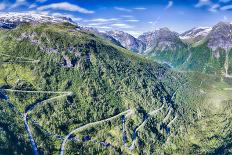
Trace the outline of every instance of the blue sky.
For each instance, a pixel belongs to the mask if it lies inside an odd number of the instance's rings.
[[[55,0],[0,0],[0,12],[23,12],[38,13],[52,15],[64,15],[69,16],[81,25],[95,27],[102,31],[114,29],[121,30],[128,32],[135,36],[137,36],[142,33],[163,27],[167,27],[174,31],[181,32],[185,31],[194,27],[203,26],[212,26],[220,21],[232,21],[232,0],[71,0],[67,1]]]

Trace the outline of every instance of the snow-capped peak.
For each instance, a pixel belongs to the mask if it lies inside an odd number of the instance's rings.
[[[43,14],[31,13],[12,12],[11,12],[7,13],[0,13],[0,27],[8,28],[12,28],[15,27],[21,23],[25,22],[38,23],[50,22],[54,23],[67,22],[74,24],[76,23],[71,19],[71,18],[63,16],[52,16]]]
[[[211,27],[196,27],[198,28],[194,28],[181,34],[180,37],[180,38],[184,40],[191,39],[202,38],[207,36],[212,29]]]

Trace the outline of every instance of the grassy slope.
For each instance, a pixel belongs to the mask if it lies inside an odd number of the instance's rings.
[[[40,106],[33,111],[31,117],[39,122],[43,127],[47,131],[64,136],[73,129],[88,123],[108,118],[117,114],[130,108],[134,109],[135,113],[131,118],[127,120],[127,126],[128,146],[131,142],[131,137],[133,129],[141,123],[145,115],[153,109],[156,109],[163,104],[162,97],[166,98],[165,102],[173,105],[174,112],[170,115],[169,122],[173,119],[176,113],[180,116],[171,129],[171,136],[169,137],[159,129],[159,125],[167,113],[167,106],[161,113],[151,118],[145,126],[138,134],[139,139],[136,144],[136,148],[133,152],[129,152],[123,147],[122,142],[121,130],[122,126],[120,118],[111,123],[100,125],[78,134],[77,136],[90,135],[100,141],[105,141],[109,142],[117,147],[117,151],[102,147],[91,143],[68,143],[67,148],[67,152],[78,152],[82,154],[97,153],[106,154],[119,152],[136,153],[143,151],[145,153],[169,153],[178,154],[194,152],[195,144],[199,147],[199,152],[211,152],[224,145],[222,141],[213,143],[211,147],[205,146],[203,141],[193,137],[201,134],[207,136],[201,129],[201,125],[212,119],[211,115],[220,114],[223,109],[230,109],[227,104],[218,109],[214,109],[214,114],[206,103],[210,104],[216,101],[214,105],[224,103],[217,94],[223,93],[223,99],[230,100],[228,93],[224,92],[223,87],[229,87],[230,84],[220,81],[220,78],[207,77],[201,74],[197,75],[173,72],[169,69],[114,45],[91,34],[89,32],[75,31],[72,25],[62,24],[58,25],[46,24],[40,25],[24,25],[14,30],[1,32],[0,48],[2,52],[15,56],[41,60],[38,65],[25,63],[6,65],[1,65],[1,72],[0,83],[14,89],[50,90],[61,91],[70,91],[74,92],[74,97],[57,100]],[[53,138],[47,138],[40,129],[31,125],[37,143],[41,153],[57,154],[61,142]],[[39,94],[11,93],[10,96],[13,102],[21,112],[30,104],[38,100],[54,97],[46,94]],[[77,60],[76,68],[66,68],[59,65],[63,56],[67,56],[72,60]],[[25,38],[19,41],[18,38],[24,33],[32,34],[32,31],[36,33],[35,38],[40,41],[38,45],[33,45],[30,39]],[[80,56],[75,56],[76,51],[72,49],[68,50],[68,47],[74,47],[80,52]],[[49,53],[44,51],[50,48],[56,49],[57,53]],[[86,53],[90,53],[91,60],[89,64],[86,59]],[[214,123],[220,130],[223,126],[213,119]],[[175,100],[170,100],[171,95],[177,90]],[[16,125],[22,125],[22,120],[16,117],[17,121]],[[215,81],[216,88],[209,86]],[[22,147],[30,147],[29,144],[22,144]],[[217,100],[211,100],[212,96],[217,98]],[[22,88],[22,80],[26,87]],[[197,117],[199,113],[203,113],[201,117]],[[213,136],[218,133],[212,131]],[[215,117],[220,121],[221,117]],[[226,134],[221,138],[227,138]],[[168,140],[168,144],[162,143]],[[210,125],[207,130],[211,131]],[[202,94],[198,92],[202,89]],[[226,118],[230,118],[229,114]]]

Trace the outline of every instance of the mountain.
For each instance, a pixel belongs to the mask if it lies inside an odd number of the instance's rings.
[[[178,48],[179,48],[179,44],[177,44],[180,40],[178,34],[178,33],[170,31],[168,28],[161,28],[161,29],[151,32],[145,33],[138,37],[138,39],[145,43],[147,48],[145,49],[147,50],[153,48],[163,51],[164,50],[174,50]]]
[[[188,52],[189,56],[186,60],[184,64],[182,64],[182,67],[186,69],[198,71],[206,73],[223,75],[227,77],[231,77],[232,71],[232,55],[231,50],[232,46],[231,34],[227,32],[232,31],[232,25],[229,23],[223,22],[219,22],[221,23],[216,24],[208,34],[207,36],[206,36],[200,41],[196,44],[190,46]]]
[[[146,44],[146,50],[144,51],[145,55],[159,62],[168,64],[173,67],[177,66],[183,63],[184,60],[183,55],[186,53],[187,49],[187,45],[184,43],[182,41],[179,37],[179,34],[175,32],[171,31],[167,28],[161,28],[161,29],[151,32],[149,32],[145,33],[137,38]]]
[[[194,28],[185,32],[181,34],[180,35],[180,39],[188,43],[196,43],[202,40],[209,34],[212,29],[211,27],[196,27],[198,28]]]
[[[1,75],[0,80],[0,98],[1,102],[0,109],[0,123],[2,128],[0,128],[0,141],[1,145],[0,150],[2,154],[31,154],[37,145],[40,154],[59,154],[61,149],[61,144],[69,133],[76,128],[87,125],[88,129],[80,130],[80,136],[74,132],[64,148],[66,154],[71,154],[75,153],[82,154],[104,154],[121,153],[125,154],[131,152],[129,148],[123,147],[122,138],[124,133],[120,129],[122,126],[121,120],[123,115],[127,117],[126,122],[127,126],[125,131],[128,145],[132,142],[138,145],[131,137],[133,130],[147,117],[149,112],[154,109],[159,108],[163,105],[163,112],[160,117],[164,116],[168,109],[173,109],[167,120],[171,121],[179,111],[175,110],[177,106],[171,99],[172,95],[177,88],[173,85],[171,89],[168,84],[171,79],[171,75],[176,76],[176,73],[172,72],[167,67],[148,60],[141,56],[135,55],[129,51],[121,47],[117,46],[89,31],[83,30],[77,30],[75,25],[67,23],[50,23],[34,24],[26,23],[18,26],[17,28],[9,30],[0,30],[1,67],[0,70]],[[162,146],[162,140],[165,140],[166,133],[162,133],[157,124],[157,131],[153,134],[155,143],[157,138],[162,139],[153,145]],[[142,150],[136,147],[133,151],[138,152],[149,150],[148,145],[144,145]],[[36,145],[31,145],[30,141],[32,136]],[[92,126],[91,123],[97,122],[103,120],[99,125],[97,124]],[[149,129],[147,135],[155,131]],[[150,139],[146,137],[136,139]],[[110,118],[109,122],[104,120]],[[143,102],[145,98],[148,102]],[[146,124],[150,126],[153,124]]]
[[[116,45],[119,46],[123,47],[119,41],[109,34],[108,34],[105,32],[99,32],[98,29],[90,27],[82,27],[82,30],[85,30],[95,34],[99,36],[100,37],[101,37],[106,40],[107,40]]]
[[[63,23],[65,22],[70,23],[76,25],[78,30],[84,30],[89,31],[98,35],[102,37],[119,46],[121,46],[120,42],[115,39],[109,35],[108,35],[105,33],[99,32],[97,29],[89,27],[79,26],[72,20],[72,18],[66,16],[58,15],[53,16],[40,14],[34,13],[25,13],[12,12],[8,13],[4,13],[0,14],[0,28],[9,29],[15,28],[19,25],[25,23],[35,23],[33,24],[40,23],[45,23],[49,22],[54,23]]]
[[[223,65],[224,69],[223,74],[227,77],[232,77],[232,23],[225,22],[221,22],[219,23],[213,27],[213,29],[209,35],[207,37],[208,43],[208,47],[213,50],[213,56],[217,59],[222,59],[224,56],[224,63]],[[221,52],[221,50],[222,49],[226,52]]]
[[[221,149],[228,155],[231,151],[231,129],[232,125],[231,121],[231,81],[216,75],[212,76],[185,72],[178,72],[171,70],[168,66],[159,64],[140,55],[131,52],[106,40],[92,32],[84,30],[77,30],[75,25],[68,23],[40,23],[34,24],[26,23],[10,30],[0,29],[0,75],[0,126],[0,153],[5,154],[31,154],[38,149],[39,154],[61,154],[63,150],[65,154],[217,154]]]
[[[207,37],[208,45],[208,47],[215,51],[216,50],[220,48],[225,50],[228,51],[232,49],[232,23],[226,22],[221,22],[214,26],[212,30]]]
[[[52,16],[40,14],[32,13],[24,13],[14,12],[10,12],[8,13],[1,13],[0,16],[0,28],[10,28],[8,29],[14,28],[17,26],[22,23],[43,23],[48,22],[57,23],[68,22],[74,24],[76,23],[70,18],[65,16]]]
[[[114,30],[115,31],[107,31],[106,34],[111,36],[120,42],[122,46],[129,50],[130,50],[137,53],[143,53],[145,49],[146,48],[144,43],[141,41],[137,39],[131,35],[122,31],[118,31]]]
[[[169,29],[165,28],[151,32],[146,33],[138,37],[138,39],[145,43],[147,48],[145,52],[144,52],[146,56],[158,62],[167,64],[172,67],[176,69],[183,70],[192,70],[212,74],[216,74],[223,75],[227,77],[231,77],[232,71],[232,56],[231,52],[232,44],[232,36],[230,32],[232,31],[232,24],[227,22],[220,22],[211,28],[209,27],[204,27],[194,28],[179,35],[175,32],[171,32]]]

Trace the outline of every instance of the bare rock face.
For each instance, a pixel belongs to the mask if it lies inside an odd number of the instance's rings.
[[[227,51],[230,51],[228,50],[232,49],[232,25],[231,23],[221,22],[214,26],[212,30],[207,37],[208,43],[208,47],[215,51],[218,49],[223,49]]]
[[[129,50],[130,50],[137,53],[143,53],[143,52],[145,49],[145,44],[141,41],[137,39],[131,35],[122,31],[110,31],[106,32],[106,33],[114,38],[121,43],[121,45]]]
[[[198,28],[194,28],[185,32],[181,34],[180,35],[180,39],[189,43],[196,43],[202,40],[211,32],[212,28],[210,27],[196,27]]]
[[[161,50],[165,50],[170,49],[174,50],[179,47],[178,41],[179,42],[181,41],[179,37],[178,33],[170,31],[168,28],[161,28],[161,29],[151,32],[149,32],[145,33],[138,37],[139,41],[140,40],[146,44],[146,49],[153,48]]]

